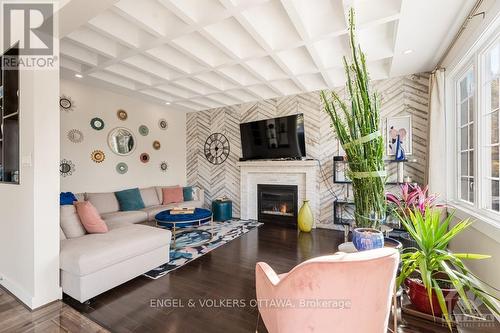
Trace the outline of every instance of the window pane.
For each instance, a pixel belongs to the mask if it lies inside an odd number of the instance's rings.
[[[499,142],[499,127],[498,129],[499,121],[499,111],[497,111],[491,114],[491,143],[494,144]]]
[[[474,121],[474,99],[475,98],[471,97],[469,99],[469,107],[468,105],[469,111],[469,116],[468,121],[470,122]]]
[[[460,101],[463,101],[468,96],[467,87],[467,77],[465,77],[460,83]]]
[[[466,126],[462,128],[460,133],[461,139],[461,150],[465,150],[468,149],[468,127]]]
[[[469,148],[472,149],[474,148],[474,127],[471,123],[469,126],[469,134],[468,138],[469,144]]]
[[[468,179],[466,178],[461,178],[461,187],[460,185],[461,191],[461,199],[468,201]]]
[[[467,75],[465,79],[466,79],[467,85],[467,94],[463,96],[471,96],[473,93],[473,74],[472,70],[470,70]]]
[[[496,147],[491,147],[491,177],[498,178],[499,176],[499,146],[494,146]]]
[[[461,152],[461,166],[460,171],[461,169],[461,174],[462,176],[466,176],[469,174],[468,167],[468,154],[467,152],[463,152],[462,154]]]
[[[496,211],[500,211],[500,205],[499,192],[499,188],[500,182],[496,180],[492,180],[491,183],[491,209]]]
[[[469,193],[468,191],[469,195],[469,200],[470,202],[474,202],[474,181],[473,179],[469,179],[469,187],[468,185]]]
[[[499,108],[499,83],[500,79],[498,78],[491,82],[491,110],[495,110],[495,109]]]
[[[487,70],[486,72],[488,81],[493,79],[499,75],[500,73],[500,43],[497,43],[489,52],[487,55]]]
[[[468,102],[466,99],[461,105],[461,125],[468,123]]]
[[[474,151],[469,151],[469,176],[474,176]]]

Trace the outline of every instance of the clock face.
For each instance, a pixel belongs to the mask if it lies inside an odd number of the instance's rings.
[[[204,147],[204,151],[206,159],[211,163],[217,165],[222,163],[226,160],[229,155],[230,149],[230,145],[228,140],[223,134],[219,133],[214,133],[208,137],[205,143]]]

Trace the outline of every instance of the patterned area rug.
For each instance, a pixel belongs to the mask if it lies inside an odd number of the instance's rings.
[[[186,233],[176,239],[177,249],[171,249],[170,254],[170,262],[160,266],[144,274],[147,278],[157,279],[173,271],[215,249],[262,225],[263,224],[256,221],[240,220],[231,220],[223,222],[213,222],[213,237],[211,241],[202,245],[196,245],[205,240],[212,226],[208,225],[199,227],[194,231]]]

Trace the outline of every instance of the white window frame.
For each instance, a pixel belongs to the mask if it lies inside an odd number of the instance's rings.
[[[447,169],[452,171],[447,177],[447,188],[446,197],[448,205],[455,209],[458,218],[470,218],[486,223],[475,223],[474,226],[481,231],[495,234],[495,239],[500,239],[500,213],[487,208],[488,198],[486,191],[481,191],[485,185],[489,186],[485,173],[485,168],[479,168],[480,161],[486,161],[490,159],[485,148],[485,143],[489,143],[490,138],[486,138],[486,132],[479,129],[486,127],[485,110],[485,90],[482,86],[482,82],[485,75],[485,60],[487,52],[493,47],[500,37],[500,16],[497,16],[481,34],[468,50],[446,70],[445,86],[446,124],[447,130],[446,139],[451,149],[447,149]],[[460,142],[458,142],[458,118],[461,112],[457,107],[457,85],[472,66],[473,70],[474,84],[475,89],[474,100],[474,176],[475,180],[474,193],[474,204],[460,199],[459,180],[460,172],[459,168],[458,149]]]
[[[485,47],[478,55],[478,63],[481,70],[480,76],[482,80],[477,84],[481,84],[481,95],[478,101],[480,109],[480,119],[478,125],[481,128],[486,128],[486,126],[490,125],[486,118],[487,114],[486,109],[490,109],[487,105],[487,100],[486,95],[490,93],[482,86],[483,80],[486,76],[486,56],[497,43],[500,43],[500,32],[492,37],[485,46]],[[483,168],[480,170],[481,174],[481,178],[480,185],[482,189],[485,189],[478,194],[480,198],[481,206],[479,207],[486,216],[497,220],[500,225],[500,213],[488,208],[491,197],[486,194],[491,191],[490,184],[488,177],[491,177],[491,171],[488,166],[489,172],[487,172],[487,168]],[[491,156],[487,146],[491,146],[490,139],[487,134],[487,131],[480,131],[479,138],[481,143],[479,155],[481,161],[490,160]],[[491,167],[491,162],[487,164]]]
[[[477,84],[476,67],[473,61],[469,61],[463,65],[460,72],[458,72],[454,81],[454,102],[453,100],[454,108],[454,123],[455,161],[455,176],[454,199],[461,204],[473,207],[477,201],[476,189],[477,185],[476,155],[478,150],[476,137],[477,115],[476,117],[477,105],[477,91],[476,82]],[[474,129],[474,137],[468,137],[469,140],[473,140],[472,150],[474,154],[473,166],[474,170],[474,183],[473,202],[468,201],[461,198],[461,180],[462,176],[461,171],[461,160],[460,156],[461,150],[461,137],[459,140],[459,129],[461,122],[460,116],[461,114],[461,107],[460,103],[457,103],[460,89],[460,83],[468,74],[472,69],[472,76],[474,85],[473,89],[474,105],[474,110],[472,122],[472,125]],[[470,164],[468,169],[470,171]]]

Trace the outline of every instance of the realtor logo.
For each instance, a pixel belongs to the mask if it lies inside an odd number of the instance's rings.
[[[53,31],[54,27],[53,20],[53,4],[49,3],[3,3],[3,11],[4,33],[3,37],[5,42],[4,47],[9,48],[19,41],[19,51],[20,55],[27,55],[48,56],[53,55]]]

